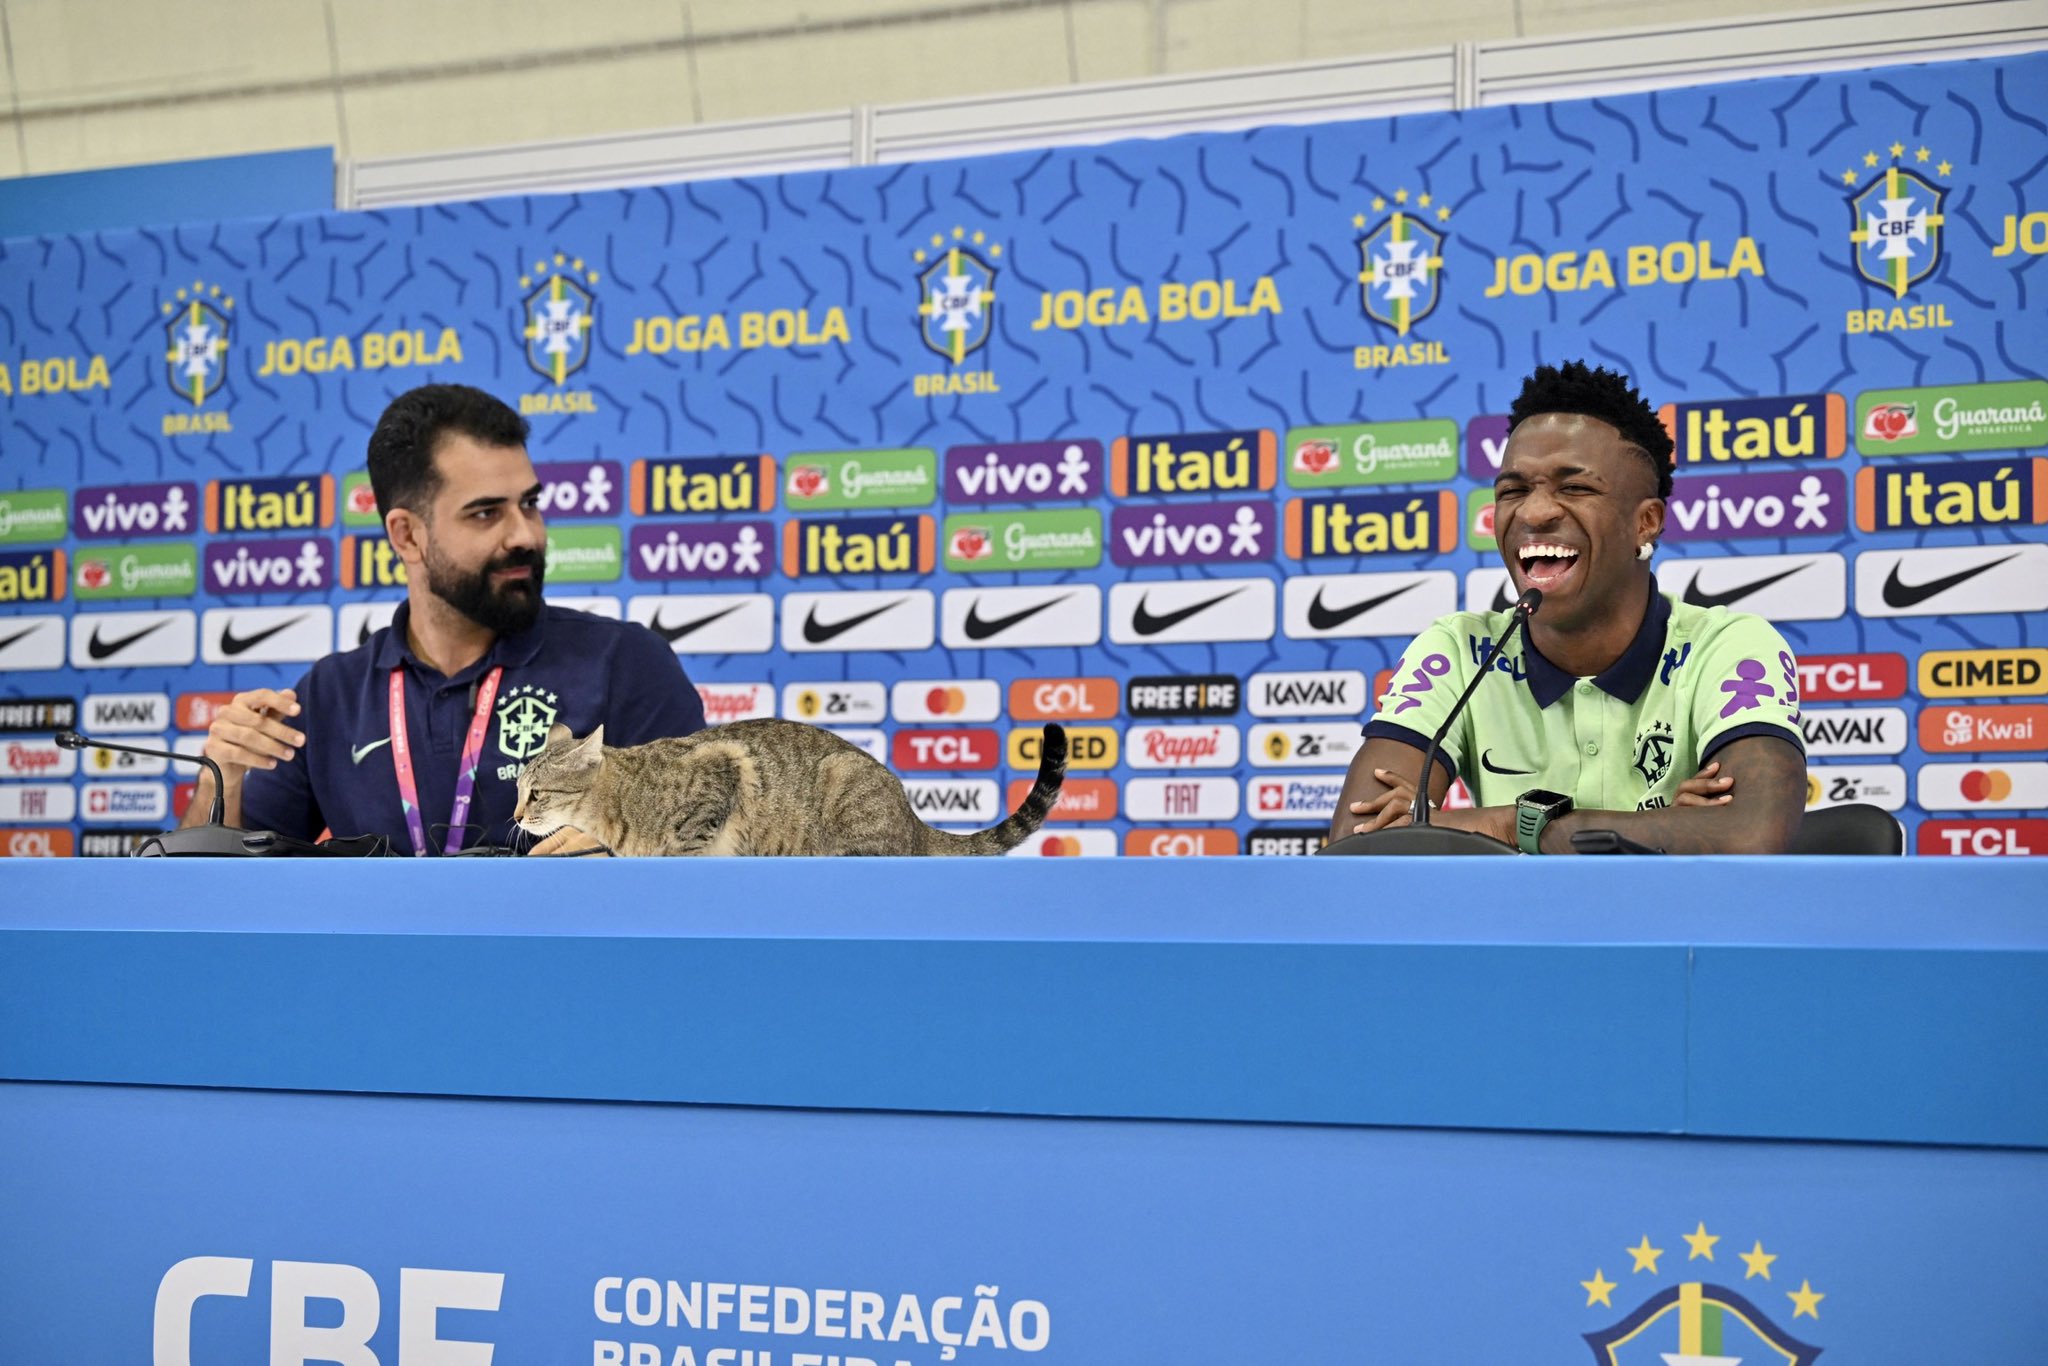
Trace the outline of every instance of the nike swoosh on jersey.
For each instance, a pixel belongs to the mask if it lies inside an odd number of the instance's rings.
[[[1490,749],[1482,751],[1482,766],[1486,771],[1505,776],[1526,776],[1534,773],[1534,770],[1497,766],[1491,759]]]
[[[2017,555],[2008,555],[1996,560],[1919,584],[1907,584],[1901,578],[1899,572],[1902,562],[1895,562],[1882,588],[1882,598],[1887,606],[1900,610],[1909,608],[2013,559]]]
[[[720,619],[740,610],[746,604],[738,603],[705,616],[673,627],[662,624],[658,610],[649,624],[650,628],[671,644]]]
[[[239,637],[234,634],[234,624],[232,618],[223,624],[219,645],[222,654],[231,656],[243,653],[303,621],[307,618],[302,615],[257,632],[246,637]]]
[[[1152,635],[1160,633],[1193,617],[1244,591],[1241,587],[1204,601],[1155,616],[1147,610],[1148,597],[1142,598],[1132,617],[1132,630],[1139,635]]]
[[[1330,608],[1324,602],[1323,589],[1319,588],[1307,611],[1307,622],[1312,630],[1330,630],[1342,625],[1364,613],[1420,586],[1422,580],[1417,580],[1396,590],[1340,608]]]
[[[352,748],[351,755],[354,764],[359,765],[369,754],[382,746],[390,743],[391,737],[387,736],[361,746]]]
[[[1701,607],[1710,607],[1730,605],[1804,570],[1811,566],[1802,564],[1787,570],[1730,589],[1709,593],[1700,588],[1698,575],[1688,584],[1682,598],[1685,603]]]
[[[816,644],[826,643],[863,624],[903,604],[907,599],[900,599],[836,622],[822,623],[817,620],[815,605],[807,612],[801,634],[807,643]]]
[[[1072,597],[1070,592],[1001,617],[984,619],[979,613],[980,598],[973,602],[963,623],[963,633],[971,640],[986,640]]]
[[[103,638],[96,624],[87,645],[87,651],[90,658],[97,660],[110,658],[142,639],[170,624],[170,618],[165,618],[132,634],[111,641]]]

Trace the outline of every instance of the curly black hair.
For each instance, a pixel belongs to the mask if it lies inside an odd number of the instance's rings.
[[[432,456],[442,437],[454,431],[486,445],[503,448],[524,447],[531,425],[511,407],[482,389],[456,384],[423,384],[398,396],[386,407],[368,443],[367,470],[381,516],[399,506],[424,515],[440,484]]]
[[[1580,414],[1608,423],[1649,462],[1655,474],[1658,498],[1667,500],[1672,493],[1674,441],[1660,420],[1626,375],[1608,369],[1588,367],[1583,361],[1567,361],[1560,367],[1540,366],[1528,377],[1510,410],[1510,432],[1527,418],[1546,413]]]

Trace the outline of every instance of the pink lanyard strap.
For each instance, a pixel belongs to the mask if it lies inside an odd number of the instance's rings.
[[[482,679],[476,708],[463,747],[446,848],[448,855],[458,853],[462,846],[484,740],[503,668],[495,667]],[[421,812],[406,723],[403,667],[396,667],[390,672],[389,691],[390,733],[400,798],[415,856],[427,856],[427,837]]]

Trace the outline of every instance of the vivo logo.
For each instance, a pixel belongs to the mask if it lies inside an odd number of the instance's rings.
[[[769,549],[773,528],[768,522],[727,522],[696,524],[640,524],[631,528],[629,558],[631,575],[638,580],[705,579],[728,577],[758,577],[773,572]]]
[[[1246,502],[1180,505],[1168,507],[1118,507],[1112,513],[1110,546],[1113,562],[1125,566],[1187,564],[1269,559],[1275,548],[1273,508],[1269,502]]]
[[[216,593],[292,591],[330,587],[336,579],[332,545],[322,539],[310,537],[245,541],[231,544],[215,542],[205,548],[206,584]]]
[[[130,536],[183,534],[192,531],[196,504],[196,487],[188,482],[87,488],[79,490],[76,501],[75,534],[82,539],[101,539]]]
[[[273,1366],[301,1366],[308,1362],[339,1362],[354,1366],[382,1366],[369,1344],[381,1321],[382,1302],[378,1284],[366,1271],[352,1264],[280,1261],[270,1263],[269,1360]],[[496,1348],[490,1343],[439,1338],[437,1316],[442,1309],[494,1312],[499,1310],[504,1274],[402,1267],[399,1272],[398,1327],[394,1366],[490,1366]],[[198,1301],[210,1297],[249,1298],[254,1266],[252,1258],[205,1256],[184,1259],[170,1268],[160,1281],[154,1302],[153,1366],[192,1366],[192,1322]],[[325,1301],[310,1318],[330,1320],[338,1303],[341,1321],[316,1327],[308,1322],[309,1301]]]
[[[949,448],[944,459],[944,479],[948,502],[976,504],[1028,502],[1049,499],[1092,499],[1101,492],[1103,462],[1101,444],[1094,440],[1067,442],[1043,442]]]

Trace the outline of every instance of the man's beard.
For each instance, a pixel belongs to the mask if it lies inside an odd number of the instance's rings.
[[[468,572],[437,557],[430,543],[426,550],[427,588],[450,606],[479,625],[501,635],[515,634],[533,626],[541,610],[545,561],[544,552],[531,549],[515,551],[489,561],[475,572]],[[531,577],[508,580],[495,588],[490,578],[495,572],[524,566],[531,568]]]

